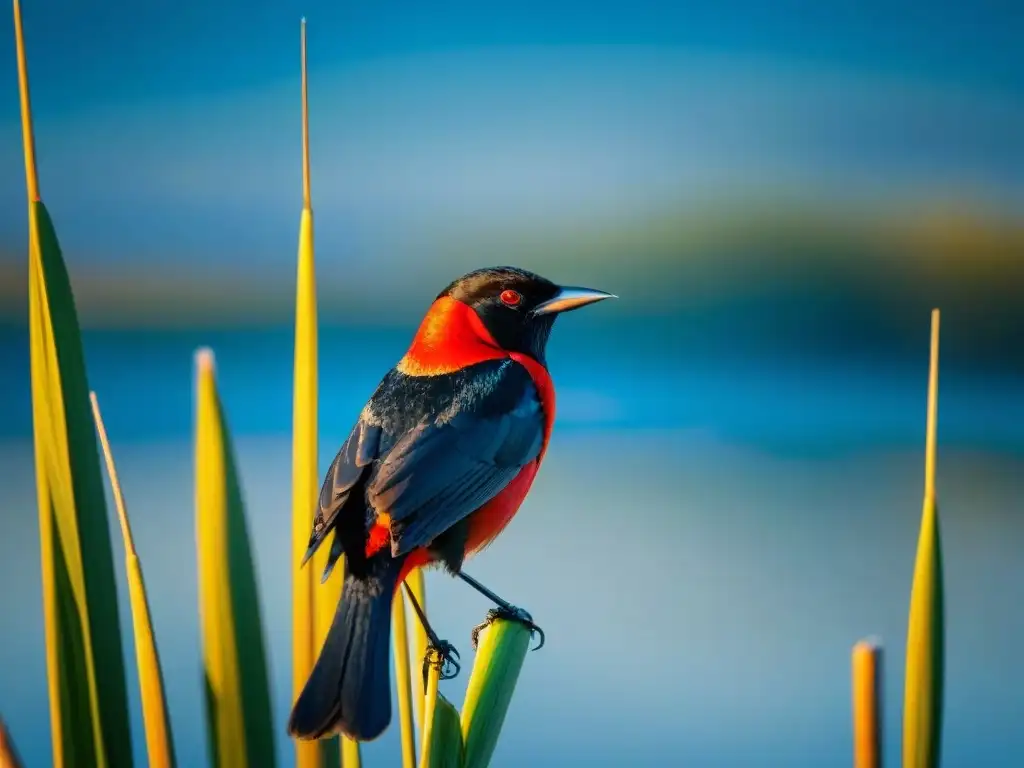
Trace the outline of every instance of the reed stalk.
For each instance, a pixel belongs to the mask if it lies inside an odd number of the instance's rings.
[[[440,677],[441,661],[434,650],[428,662],[423,726],[419,768],[463,768],[464,762],[463,742],[458,713],[454,706],[437,691]]]
[[[864,640],[855,644],[852,655],[853,725],[854,737],[854,768],[881,768],[882,728],[881,706],[882,684],[882,646],[873,640]]]
[[[940,764],[944,660],[944,608],[941,547],[938,510],[935,491],[936,467],[939,337],[940,313],[937,308],[932,314],[925,457],[925,484],[923,508],[910,601],[906,658],[903,724],[903,768],[936,768]]]
[[[426,690],[422,674],[413,674],[412,679],[412,693],[414,705],[415,726],[422,734]],[[411,640],[410,644],[412,656],[416,664],[420,664],[427,654],[428,640],[425,629],[419,621],[412,621],[410,628]],[[425,578],[422,568],[415,568],[408,575],[406,580],[416,600],[427,615],[427,604],[425,588]]]
[[[90,392],[90,397],[95,424],[105,461],[114,501],[120,524],[125,551],[126,573],[128,583],[148,759],[150,768],[173,768],[176,764],[164,689],[163,678],[140,560],[136,551],[124,499],[108,437],[96,395]]]
[[[34,450],[40,530],[45,635],[53,765],[59,768],[68,765],[129,767],[133,764],[128,718],[127,695],[116,585],[104,491],[89,401],[84,356],[73,293],[53,223],[40,197],[24,36],[20,4],[15,0],[13,8],[29,219],[29,271],[30,349]]]
[[[0,719],[0,768],[23,768],[23,765],[16,750],[12,739],[2,719]]]
[[[232,445],[216,385],[213,352],[201,349],[196,355],[196,518],[199,594],[209,751],[212,764],[217,768],[275,765],[274,734],[264,638],[254,566]]]
[[[461,724],[464,746],[464,768],[486,768],[493,754],[530,643],[531,633],[522,623],[500,619],[483,629],[479,637],[479,644],[463,707]]]
[[[416,768],[415,732],[413,721],[413,709],[407,619],[405,606],[404,589],[399,587],[392,600],[392,632],[396,687],[398,702],[400,733],[400,741],[403,768]]]
[[[307,546],[318,495],[318,335],[313,212],[311,198],[306,20],[300,21],[300,50],[303,206],[300,218],[296,287],[293,404],[292,488],[293,674],[293,700],[297,699],[311,671],[334,616],[344,580],[344,563],[340,561],[326,582],[320,584],[320,576],[326,565],[329,547],[322,548],[305,568],[299,567]],[[337,736],[316,741],[295,741],[297,768],[325,768],[343,762],[347,768],[359,768],[358,745],[349,743],[344,761]]]

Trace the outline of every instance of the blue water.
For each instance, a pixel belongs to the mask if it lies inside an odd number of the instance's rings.
[[[559,391],[559,419],[562,429],[604,427],[697,429],[770,450],[803,453],[833,452],[879,445],[908,447],[920,445],[923,429],[927,367],[926,338],[919,354],[893,359],[817,357],[795,351],[775,356],[722,349],[691,356],[681,344],[658,343],[670,334],[653,322],[647,337],[592,329],[558,328],[550,346],[549,363]],[[159,439],[191,435],[192,358],[197,347],[210,345],[216,352],[220,388],[237,434],[281,434],[290,431],[293,339],[289,328],[200,331],[86,331],[84,338],[91,387],[99,393],[111,431],[125,439]],[[944,443],[1010,452],[1024,452],[1024,377],[999,371],[971,370],[962,366],[943,368],[941,402]],[[323,329],[320,340],[320,408],[322,429],[330,433],[346,431],[383,374],[403,354],[411,330],[349,327]],[[0,328],[0,352],[5,365],[0,370],[0,438],[31,435],[27,331]]]
[[[559,418],[548,459],[522,512],[497,543],[473,562],[470,572],[533,613],[548,633],[548,646],[528,658],[492,766],[564,765],[847,766],[850,762],[849,651],[855,641],[877,633],[886,645],[886,751],[891,765],[898,759],[906,611],[920,513],[927,351],[901,358],[752,355],[723,348],[699,353],[654,334],[646,339],[566,323],[554,336],[549,355],[559,394]],[[145,569],[181,765],[204,765],[193,527],[192,354],[203,343],[215,347],[224,406],[235,436],[257,558],[270,656],[276,722],[282,730],[290,700],[288,563],[290,478],[291,338],[287,330],[86,333],[90,385],[99,392]],[[945,551],[948,625],[944,766],[1012,768],[1024,761],[1024,664],[1019,653],[1024,634],[1024,398],[1020,380],[991,371],[972,371],[951,356],[941,381],[939,490]],[[1,592],[0,705],[29,766],[49,764],[49,753],[26,343],[19,331],[2,335],[0,470],[0,583],[20,586]],[[403,351],[410,330],[334,328],[321,333],[321,464],[325,466],[381,375]],[[471,661],[468,634],[488,606],[442,574],[429,574],[429,610],[440,631]],[[397,727],[364,750],[367,766],[397,763]],[[461,705],[466,672],[442,691]],[[291,765],[292,751],[282,732],[276,746],[283,765]],[[133,727],[142,765],[141,721],[136,711]],[[121,625],[130,625],[125,598]]]

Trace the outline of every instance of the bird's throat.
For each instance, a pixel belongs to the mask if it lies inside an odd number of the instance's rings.
[[[448,296],[443,296],[435,301],[424,318],[408,350],[396,367],[399,372],[412,376],[429,376],[447,374],[486,360],[498,359],[509,356],[498,344],[473,309],[459,301]]]

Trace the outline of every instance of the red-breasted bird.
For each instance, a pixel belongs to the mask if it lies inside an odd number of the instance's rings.
[[[373,740],[385,730],[391,718],[389,659],[392,597],[412,568],[438,563],[491,598],[500,607],[488,616],[516,619],[537,630],[528,614],[502,600],[462,571],[464,561],[494,540],[515,515],[531,486],[546,451],[555,416],[555,390],[545,362],[546,343],[557,315],[614,296],[597,290],[563,287],[535,274],[511,266],[476,270],[451,283],[433,302],[404,357],[383,378],[330,467],[322,487],[304,564],[333,530],[334,534],[324,580],[343,553],[347,564],[342,596],[320,655],[291,713],[288,733],[299,739],[316,739],[340,732],[360,741]],[[438,639],[421,614],[435,649],[450,661],[454,648]]]

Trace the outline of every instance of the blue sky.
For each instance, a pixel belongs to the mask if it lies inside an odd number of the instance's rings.
[[[314,186],[320,249],[344,258],[352,270],[444,249],[455,233],[563,226],[656,214],[710,198],[795,191],[806,196],[959,200],[1019,213],[1024,200],[1024,60],[1013,34],[1022,13],[1011,4],[717,3],[516,3],[497,8],[477,3],[367,3],[242,3],[88,6],[54,1],[26,4],[25,12],[43,191],[65,245],[84,263],[217,263],[259,270],[293,248],[299,201],[297,31],[299,16],[309,17]],[[14,66],[10,66],[0,118],[0,260],[20,253],[24,235],[23,192]],[[12,41],[3,39],[4,53],[13,64]]]
[[[294,47],[287,31],[302,14],[311,20],[315,45],[310,55],[312,69],[354,65],[376,58],[417,55],[429,51],[498,46],[620,44],[713,50],[728,54],[759,55],[805,62],[809,66],[836,65],[868,71],[893,72],[1020,92],[1024,75],[1013,24],[1022,14],[1015,2],[796,2],[789,0],[768,4],[751,0],[717,3],[640,2],[525,2],[496,4],[468,2],[394,2],[366,3],[221,1],[214,3],[138,4],[119,1],[90,7],[71,1],[26,2],[25,15],[36,58],[35,71],[49,85],[36,86],[42,100],[57,99],[67,108],[152,95],[228,91],[294,74]],[[208,82],[207,67],[218,61],[217,83]]]

